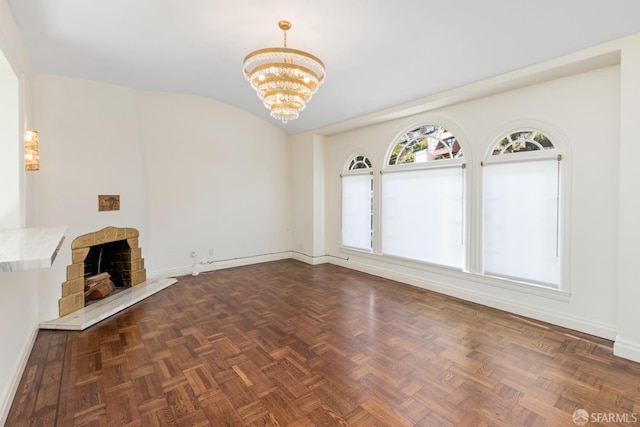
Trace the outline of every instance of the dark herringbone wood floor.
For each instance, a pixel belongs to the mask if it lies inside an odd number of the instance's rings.
[[[180,278],[178,283],[138,304],[82,332],[40,331],[8,419],[7,426],[382,426],[573,426],[572,413],[580,407],[592,413],[637,414],[640,410],[640,365],[613,356],[610,342],[372,276],[329,265],[311,266],[288,260]]]

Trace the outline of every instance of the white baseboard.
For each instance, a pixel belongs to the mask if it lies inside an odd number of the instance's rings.
[[[611,340],[615,339],[617,331],[614,325],[605,324],[581,317],[541,309],[494,296],[478,293],[447,284],[428,280],[421,277],[397,272],[393,270],[377,267],[351,260],[347,261],[332,258],[328,261],[333,264],[418,287],[487,306],[552,324]]]
[[[2,399],[0,403],[0,425],[5,425],[8,416],[23,374],[34,345],[39,330],[38,325],[35,325],[33,330],[22,349],[19,356],[15,369],[7,387],[2,394]]]
[[[640,343],[628,341],[623,339],[618,336],[614,343],[614,348],[613,352],[615,356],[631,360],[640,363]]]
[[[311,256],[298,252],[293,251],[291,257],[291,258],[305,263],[311,265],[317,265],[324,264],[329,262],[327,256],[319,256],[315,257]]]
[[[186,275],[197,275],[201,273],[230,268],[261,263],[292,258],[292,251],[284,251],[278,253],[262,255],[242,257],[234,259],[215,261],[217,260],[208,260],[199,262],[191,266],[183,266],[169,269],[154,271],[148,273],[149,277],[156,278],[176,277]]]

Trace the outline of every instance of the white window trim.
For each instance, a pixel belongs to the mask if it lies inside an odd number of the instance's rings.
[[[571,154],[568,139],[562,130],[550,123],[534,119],[516,121],[494,133],[493,137],[489,139],[484,158],[477,168],[473,168],[469,179],[473,179],[472,209],[470,213],[474,223],[467,225],[471,231],[468,242],[470,251],[468,269],[469,273],[501,282],[518,284],[534,288],[539,287],[558,292],[563,295],[571,296],[571,200],[572,196],[571,187]],[[562,160],[560,172],[561,193],[559,211],[561,227],[559,239],[562,251],[560,284],[556,287],[548,284],[542,284],[488,275],[483,272],[483,251],[484,243],[482,234],[483,208],[483,178],[482,165],[496,163],[558,159],[559,154]],[[520,131],[533,131],[542,133],[552,141],[555,148],[551,149],[496,155],[492,155],[494,146],[505,137]]]
[[[434,161],[430,162],[416,163],[410,163],[398,165],[390,165],[384,168],[381,172],[381,174],[400,172],[416,170],[429,169],[445,168],[456,167],[461,167],[466,164],[465,159],[461,158],[462,159],[447,159]]]
[[[526,282],[465,271],[454,268],[395,256],[359,250],[345,247],[341,247],[341,251],[344,255],[373,260],[378,263],[383,262],[389,265],[418,270],[449,277],[455,280],[460,280],[469,283],[477,283],[484,285],[516,292],[528,294],[560,301],[566,302],[570,301],[571,293],[567,290]],[[409,273],[402,273],[402,274],[419,279],[426,282],[437,283],[432,279],[428,279]],[[467,292],[470,292],[468,288],[461,287],[460,285],[442,284],[441,286],[454,289],[463,289]],[[479,293],[476,289],[470,291]]]
[[[379,173],[377,186],[374,179],[374,240],[372,253],[380,257],[404,260],[411,263],[416,263],[423,266],[433,266],[445,269],[449,271],[467,271],[469,248],[469,243],[467,235],[469,208],[469,186],[470,178],[467,169],[467,164],[472,158],[470,151],[461,140],[461,135],[464,139],[464,133],[456,126],[438,119],[426,119],[403,127],[401,131],[396,134],[385,151],[382,168]],[[463,258],[461,269],[444,265],[406,258],[382,253],[382,238],[384,230],[383,222],[381,217],[383,208],[382,201],[384,190],[381,175],[392,173],[445,168],[463,168],[463,216],[462,220]],[[439,126],[445,129],[455,137],[463,153],[463,157],[455,158],[441,159],[415,163],[407,163],[390,165],[389,160],[399,138],[410,130],[425,125]]]
[[[340,250],[345,254],[386,263],[406,268],[413,268],[447,276],[456,279],[475,282],[520,293],[524,293],[561,301],[569,301],[571,294],[571,162],[570,146],[564,132],[551,123],[535,119],[526,119],[511,123],[498,129],[489,140],[482,161],[488,163],[508,161],[530,161],[536,158],[550,159],[562,153],[561,181],[563,186],[560,212],[562,224],[561,235],[563,251],[561,266],[562,270],[560,284],[557,288],[518,280],[482,274],[482,252],[483,248],[482,233],[482,167],[479,161],[473,162],[474,154],[464,141],[464,132],[456,126],[437,120],[422,120],[409,126],[404,126],[402,131],[397,133],[388,146],[382,159],[383,165],[379,172],[373,175],[374,219],[374,237],[372,252],[340,246]],[[465,192],[465,216],[464,223],[465,261],[462,271],[454,268],[381,254],[382,221],[380,217],[382,190],[380,175],[408,170],[437,167],[453,167],[466,163]],[[409,129],[419,126],[427,122],[440,125],[453,132],[464,151],[463,159],[444,159],[430,162],[395,165],[388,165],[388,160],[398,138]],[[539,131],[554,143],[554,149],[491,156],[494,146],[504,137],[523,130]],[[358,173],[366,173],[366,169]]]
[[[376,209],[376,185],[374,169],[374,164],[369,155],[363,152],[359,152],[349,156],[347,161],[343,167],[343,171],[340,175],[340,233],[339,246],[341,249],[359,252],[359,253],[368,254],[374,253],[376,249],[376,224],[377,218]],[[343,211],[342,201],[343,199],[343,189],[342,178],[346,176],[357,176],[359,175],[370,175],[373,189],[372,192],[372,205],[373,211],[372,216],[372,227],[371,231],[373,235],[372,246],[370,250],[348,246],[344,246],[342,237],[343,227],[342,217]],[[356,158],[361,156],[364,157],[371,163],[371,167],[348,170],[350,163]]]

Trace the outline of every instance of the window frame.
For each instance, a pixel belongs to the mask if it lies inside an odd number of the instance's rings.
[[[406,127],[393,138],[385,153],[383,167],[381,173],[388,173],[394,171],[398,171],[406,169],[415,168],[445,167],[452,164],[463,164],[467,161],[466,152],[457,135],[459,131],[451,132],[451,126],[444,125],[436,121],[430,121],[426,124],[423,120],[422,122]],[[394,164],[388,164],[394,150],[398,144],[400,138],[413,130],[425,126],[435,126],[440,127],[452,134],[455,140],[458,144],[463,155],[459,157],[440,159],[428,160],[424,162],[417,162]]]
[[[469,185],[469,176],[467,170],[467,163],[470,158],[469,151],[458,135],[464,134],[457,127],[450,124],[445,124],[438,120],[432,120],[426,119],[403,128],[401,132],[397,133],[388,146],[385,153],[383,167],[380,172],[381,178],[378,194],[378,218],[377,239],[374,243],[374,247],[377,247],[377,254],[386,258],[394,259],[454,271],[466,271],[468,262],[467,222],[469,205],[468,201]],[[462,258],[461,266],[457,267],[384,253],[383,249],[384,227],[384,221],[382,217],[384,210],[384,175],[389,174],[425,170],[444,169],[442,168],[462,168],[462,216],[461,220]],[[459,157],[429,160],[422,162],[416,162],[396,164],[390,164],[390,158],[398,144],[400,138],[404,135],[423,126],[433,126],[440,127],[452,134],[459,146],[459,150],[463,154]]]
[[[569,301],[571,297],[571,205],[572,192],[571,178],[572,172],[571,159],[572,155],[569,140],[562,129],[551,123],[533,118],[518,119],[488,131],[486,139],[482,142],[476,141],[472,146],[461,127],[447,121],[435,119],[431,116],[418,121],[406,122],[393,138],[389,138],[381,159],[382,165],[373,178],[374,215],[373,219],[374,229],[373,252],[366,252],[339,245],[341,252],[348,255],[396,266],[403,271],[415,271],[417,275],[421,272],[437,277],[441,275],[463,283],[476,283],[480,286],[488,286],[508,292],[513,292],[563,302]],[[514,278],[485,275],[482,269],[483,264],[482,253],[484,243],[481,230],[483,221],[482,216],[483,183],[482,164],[491,156],[493,148],[503,137],[524,129],[541,132],[552,141],[556,149],[562,153],[561,179],[563,183],[560,217],[564,222],[560,237],[563,250],[560,286],[556,288]],[[382,253],[382,200],[383,185],[382,178],[384,174],[426,167],[449,167],[459,165],[466,165],[464,172],[464,217],[463,221],[464,267],[460,269]],[[442,159],[438,161],[392,165],[386,164],[400,136],[408,130],[415,128],[427,122],[440,125],[451,131],[456,137],[464,154],[462,159]],[[510,161],[531,160],[539,156],[538,152],[522,152]],[[449,288],[433,282],[434,288],[446,293]],[[490,161],[508,161],[503,154]],[[463,292],[475,292],[472,287]],[[349,163],[343,165],[343,170]]]
[[[571,224],[571,186],[570,181],[571,169],[569,145],[566,137],[561,130],[548,123],[539,123],[534,120],[524,120],[510,126],[497,133],[490,139],[478,172],[475,192],[477,200],[476,225],[478,229],[471,238],[475,240],[471,245],[475,253],[473,257],[474,261],[469,271],[491,280],[520,285],[534,289],[548,290],[563,295],[570,295],[570,258],[571,250],[570,246]],[[559,162],[558,181],[558,226],[559,264],[560,270],[559,281],[557,285],[519,278],[484,273],[484,167],[496,164],[543,161],[555,160]],[[537,132],[549,139],[555,148],[550,149],[505,153],[494,155],[493,150],[504,138],[519,132]]]
[[[341,182],[340,189],[340,248],[366,253],[375,253],[375,248],[376,244],[375,240],[376,234],[375,223],[376,219],[375,210],[375,188],[373,163],[370,159],[371,156],[360,153],[359,154],[351,155],[344,164],[343,171],[340,175]],[[371,206],[370,223],[371,244],[370,249],[361,248],[350,246],[344,244],[344,189],[343,178],[351,176],[360,176],[365,175],[370,176],[370,183],[371,187],[370,194],[370,202]],[[364,168],[350,168],[352,164],[359,164],[357,160],[360,156],[368,167]]]

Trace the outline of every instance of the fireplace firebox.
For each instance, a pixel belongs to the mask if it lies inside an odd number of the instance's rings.
[[[121,288],[135,286],[146,281],[146,272],[139,242],[139,232],[133,228],[106,227],[102,230],[80,236],[73,240],[71,244],[72,256],[72,264],[67,267],[67,279],[62,285],[62,296],[58,301],[60,317],[85,307],[85,279],[106,272],[115,286]]]

